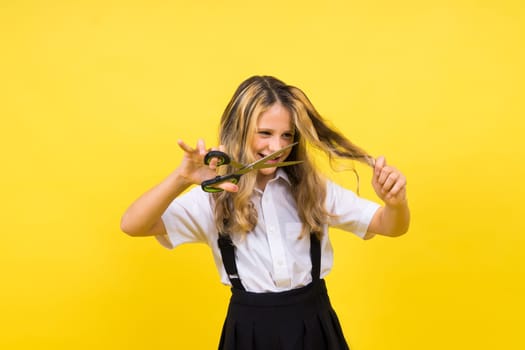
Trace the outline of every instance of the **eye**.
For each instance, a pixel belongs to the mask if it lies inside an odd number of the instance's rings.
[[[292,133],[286,133],[282,135],[284,137],[282,138],[288,139],[286,140],[292,139],[294,138],[294,134]]]
[[[271,133],[268,131],[261,130],[261,131],[256,132],[260,135],[265,136],[271,136]]]

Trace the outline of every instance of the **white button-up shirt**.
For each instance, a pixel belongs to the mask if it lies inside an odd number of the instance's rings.
[[[298,288],[311,283],[310,237],[299,239],[302,225],[297,213],[297,207],[291,192],[293,190],[286,174],[282,169],[278,169],[276,177],[268,182],[264,191],[255,190],[252,199],[258,214],[257,226],[242,239],[240,235],[231,235],[235,246],[236,262],[239,276],[244,287],[250,292],[276,292]],[[162,217],[167,232],[166,236],[156,236],[160,243],[166,247],[171,249],[183,243],[200,242],[208,244],[211,248],[222,282],[226,285],[231,285],[223,265],[217,242],[218,234],[215,224],[211,195],[205,192],[199,187],[195,187],[172,202]],[[321,278],[327,275],[333,264],[333,251],[328,235],[328,226],[336,227],[353,233],[362,238],[365,236],[369,224],[379,205],[358,196],[354,193],[328,180],[327,184],[326,209],[337,216],[330,218],[329,226],[324,224],[321,245]]]

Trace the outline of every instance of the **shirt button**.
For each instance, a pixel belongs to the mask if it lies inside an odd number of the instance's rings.
[[[283,266],[284,264],[285,263],[281,260],[278,260],[277,263],[279,266]]]

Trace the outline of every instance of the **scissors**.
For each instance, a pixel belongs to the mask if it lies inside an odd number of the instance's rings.
[[[206,154],[203,162],[208,166],[213,158],[217,158],[217,166],[225,165],[229,164],[237,170],[232,173],[216,177],[201,183],[202,189],[206,192],[214,193],[223,191],[223,189],[211,186],[228,181],[237,184],[241,176],[253,170],[268,168],[288,166],[301,163],[304,161],[290,161],[274,163],[266,163],[269,159],[276,158],[281,153],[298,144],[298,142],[295,142],[260,159],[247,165],[239,163],[231,159],[229,155],[221,151],[211,151]]]

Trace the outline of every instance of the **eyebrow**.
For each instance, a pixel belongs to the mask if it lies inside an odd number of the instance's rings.
[[[260,128],[256,127],[256,131],[258,132],[259,131],[275,131],[275,129],[269,128]],[[291,129],[289,129],[284,131],[283,133],[290,133],[295,134],[295,128]]]

